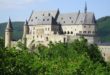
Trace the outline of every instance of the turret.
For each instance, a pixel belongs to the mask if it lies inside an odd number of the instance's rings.
[[[6,27],[5,32],[5,47],[11,47],[12,34],[13,30],[11,19],[9,17],[9,20]]]
[[[23,35],[22,39],[24,44],[26,44],[26,35],[29,34],[29,26],[27,20],[26,20],[24,24],[23,31]]]

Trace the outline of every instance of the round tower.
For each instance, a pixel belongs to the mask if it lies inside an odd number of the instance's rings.
[[[9,20],[6,27],[5,32],[5,47],[11,47],[12,34],[13,30],[11,19],[9,17]]]
[[[26,34],[29,34],[29,26],[27,20],[26,20],[24,24],[23,31],[23,35],[22,40],[23,38],[23,43],[26,44]]]

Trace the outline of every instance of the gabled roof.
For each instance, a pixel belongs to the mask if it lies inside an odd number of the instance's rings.
[[[87,24],[85,25],[95,24],[95,17],[93,13],[89,12],[80,13],[80,10],[79,12],[71,13],[67,13],[59,14],[59,10],[55,10],[57,11],[47,11],[33,12],[29,20],[29,25],[39,25],[37,24],[42,25],[48,25],[53,24],[51,25],[58,23],[56,24],[67,25],[76,25],[79,24],[77,25],[82,24]]]
[[[82,24],[89,24],[87,25],[91,24],[95,24],[95,21],[94,14],[89,12],[85,13],[82,13],[78,12],[76,13],[72,13],[64,14],[60,14],[57,21],[58,22],[62,25],[66,25],[69,24],[73,25]]]

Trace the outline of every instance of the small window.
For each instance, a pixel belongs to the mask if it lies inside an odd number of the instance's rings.
[[[71,33],[72,34],[73,34],[72,30]]]
[[[46,20],[49,21],[49,19]]]
[[[48,37],[46,37],[46,41],[48,41]]]
[[[86,31],[83,31],[83,33],[86,33]]]
[[[69,17],[70,19],[72,18],[70,17]]]
[[[36,17],[35,17],[36,19],[38,18]]]
[[[42,20],[45,21],[45,19]]]
[[[44,17],[44,14],[43,15]]]
[[[64,22],[65,24],[65,21]]]
[[[50,13],[47,15],[50,16]]]
[[[69,30],[68,33],[69,35]]]
[[[91,31],[88,31],[88,33],[91,33]]]
[[[70,22],[73,23],[73,21]]]
[[[83,27],[86,28],[86,26]]]
[[[57,34],[57,32],[54,32],[54,34]]]

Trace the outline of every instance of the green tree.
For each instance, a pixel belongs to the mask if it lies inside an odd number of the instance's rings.
[[[105,62],[98,49],[97,45],[92,44],[88,44],[87,40],[83,38],[79,39],[81,40],[76,40],[70,43],[64,43],[58,42],[60,43],[54,43],[50,42],[50,44],[46,47],[40,44],[35,49],[31,51],[27,48],[22,43],[18,43],[18,46],[15,48],[7,48],[1,47],[0,50],[1,57],[0,61],[2,64],[0,69],[1,75],[109,75],[110,73],[110,64]],[[0,46],[4,45],[3,44],[3,39],[1,44],[0,42]]]

